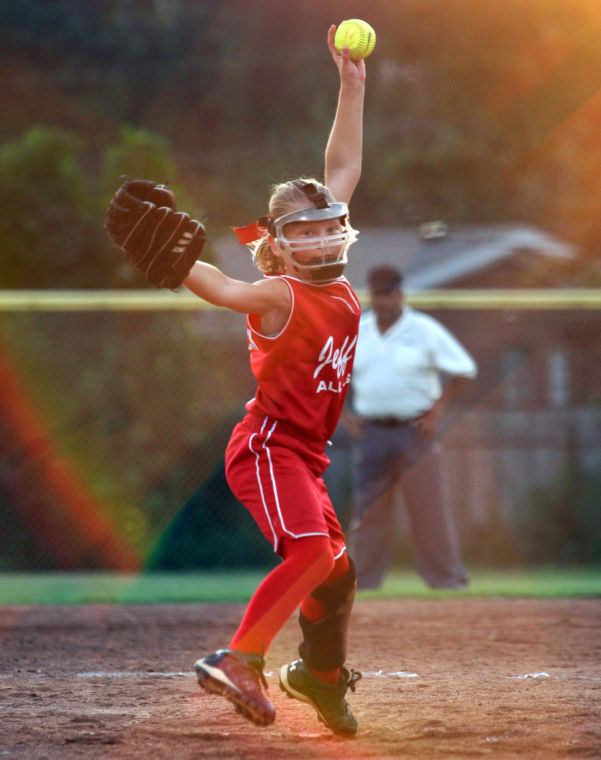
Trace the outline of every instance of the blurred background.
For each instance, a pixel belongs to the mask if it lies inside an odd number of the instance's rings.
[[[468,564],[598,564],[601,559],[601,301],[594,295],[601,286],[601,11],[598,0],[373,0],[366,2],[246,0],[0,0],[0,515],[0,571],[95,569],[131,570],[263,566],[274,562],[272,552],[225,484],[222,459],[229,433],[255,389],[247,358],[243,317],[205,308],[106,306],[71,308],[68,292],[144,290],[154,296],[106,238],[103,228],[105,206],[124,174],[171,183],[181,208],[203,221],[211,238],[210,257],[231,275],[255,278],[246,250],[237,246],[228,226],[248,224],[264,213],[270,184],[302,174],[322,176],[324,149],[335,108],[339,80],[325,43],[328,26],[354,16],[366,19],[377,31],[377,48],[368,61],[364,171],[351,207],[353,225],[362,231],[347,274],[361,291],[369,265],[389,260],[405,269],[409,300],[442,320],[477,358],[481,374],[447,416],[444,441],[446,475]],[[352,487],[349,441],[338,435],[327,477],[341,519],[346,523]],[[499,288],[539,294],[519,307],[509,298],[474,307],[419,296],[441,290],[497,292]],[[67,292],[50,307],[40,299],[47,290]],[[409,548],[400,537],[398,563],[409,562]],[[567,306],[545,294],[567,293]]]

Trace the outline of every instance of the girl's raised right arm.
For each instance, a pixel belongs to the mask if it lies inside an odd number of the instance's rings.
[[[348,203],[360,178],[362,166],[363,132],[363,113],[366,73],[364,60],[352,61],[347,47],[339,54],[334,44],[335,26],[331,26],[328,32],[328,47],[339,71],[340,79],[339,97],[335,116],[325,152],[325,183],[333,193],[337,200]]]

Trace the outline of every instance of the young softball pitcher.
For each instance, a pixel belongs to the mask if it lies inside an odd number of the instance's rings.
[[[297,179],[274,187],[269,204],[269,214],[248,227],[235,228],[241,243],[251,244],[256,265],[266,276],[255,284],[233,280],[211,265],[197,260],[204,238],[204,228],[181,212],[176,213],[173,198],[168,189],[137,180],[129,183],[137,198],[117,193],[107,216],[107,232],[151,282],[159,286],[183,284],[203,300],[246,314],[250,364],[258,385],[255,397],[246,404],[247,414],[235,428],[226,451],[226,474],[232,491],[247,508],[282,560],[258,586],[228,647],[198,659],[195,668],[200,686],[231,701],[241,714],[259,726],[274,722],[275,709],[264,693],[263,659],[275,635],[299,606],[302,637],[298,660],[280,668],[280,686],[290,696],[310,704],[324,723],[338,735],[355,735],[358,725],[344,698],[349,687],[353,690],[360,675],[345,668],[348,626],[356,588],[354,568],[346,553],[345,539],[321,477],[329,461],[324,451],[338,421],[349,385],[360,315],[360,303],[343,274],[349,247],[358,235],[349,224],[348,204],[361,174],[365,61],[352,61],[347,47],[339,54],[334,45],[335,26],[328,31],[328,45],[341,77],[338,104],[325,155],[325,185],[314,179]],[[119,221],[125,208],[135,210],[141,220],[126,228]]]

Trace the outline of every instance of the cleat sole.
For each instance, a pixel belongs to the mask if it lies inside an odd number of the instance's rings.
[[[197,670],[197,674],[199,686],[210,693],[222,696],[232,703],[238,713],[257,725],[266,726],[274,722],[275,718],[275,714],[266,714],[258,708],[254,700],[250,700],[221,681],[215,679],[199,667]]]

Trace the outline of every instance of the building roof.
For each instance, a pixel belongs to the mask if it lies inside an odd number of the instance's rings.
[[[572,247],[540,229],[530,226],[506,224],[479,226],[458,226],[447,229],[445,225],[435,225],[432,237],[428,228],[362,228],[357,242],[349,251],[349,262],[345,274],[355,288],[365,288],[367,271],[376,265],[389,264],[398,266],[404,272],[404,287],[408,290],[419,290],[452,287],[453,282],[488,269],[504,260],[528,250],[534,254],[555,259],[569,259],[575,254]],[[260,279],[260,272],[254,267],[247,246],[239,246],[233,234],[218,239],[213,243],[218,266],[229,276],[248,281]]]

